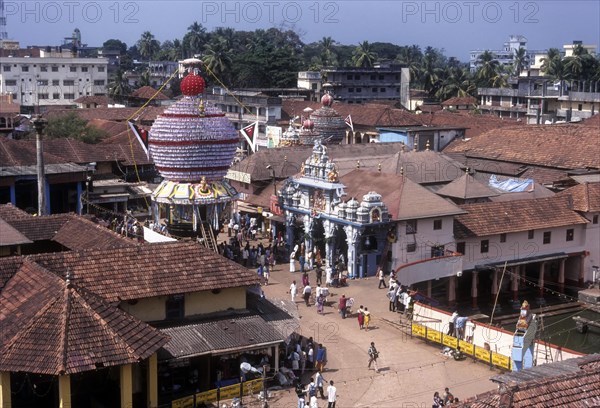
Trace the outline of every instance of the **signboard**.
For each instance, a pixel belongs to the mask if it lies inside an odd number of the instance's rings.
[[[476,346],[475,349],[475,357],[480,360],[487,362],[491,361],[490,360],[490,356],[491,352],[490,351],[480,347]]]
[[[465,354],[472,356],[474,355],[474,345],[465,341],[461,340],[459,340],[459,344],[461,351]]]
[[[413,323],[412,326],[412,334],[416,336],[422,337],[426,337],[426,327],[415,323]]]
[[[427,339],[428,339],[437,343],[441,343],[442,339],[442,335],[441,332],[435,330],[429,329],[427,331]]]
[[[442,344],[451,348],[456,349],[458,345],[458,339],[454,337],[448,335],[444,335]]]
[[[282,134],[282,128],[278,126],[266,126],[267,148],[271,148],[278,147]]]
[[[506,356],[496,353],[492,353],[492,364],[498,367],[504,368],[505,369],[510,370],[510,358]]]

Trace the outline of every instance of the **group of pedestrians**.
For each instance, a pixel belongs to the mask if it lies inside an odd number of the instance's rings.
[[[334,384],[334,380],[329,381],[326,392],[327,394],[325,397],[324,386],[327,383],[320,371],[317,371],[314,378],[310,378],[310,383],[305,387],[299,382],[296,387],[296,393],[298,397],[298,408],[319,408],[319,404],[317,395],[320,394],[320,399],[326,399],[328,403],[326,408],[335,408],[337,397],[337,389]]]
[[[434,394],[432,408],[439,408],[451,404],[459,402],[459,399],[453,396],[448,387],[446,387],[443,394],[441,396],[437,390]]]
[[[367,331],[369,330],[369,326],[371,321],[371,312],[369,312],[368,308],[363,306],[364,305],[360,305],[357,311],[357,317],[359,328],[359,329]]]

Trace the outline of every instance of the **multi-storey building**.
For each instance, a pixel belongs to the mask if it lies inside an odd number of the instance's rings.
[[[322,79],[330,88],[335,99],[348,103],[355,103],[359,104],[377,100],[388,100],[399,101],[404,107],[409,107],[409,98],[410,76],[408,68],[395,65],[385,64],[381,64],[371,68],[326,68],[321,71]]]
[[[83,58],[73,57],[70,51],[48,48],[44,50],[37,49],[19,50],[2,50],[2,61],[0,65],[0,93],[7,93],[12,94],[12,99],[21,105],[22,112],[28,113],[41,111],[50,106],[68,106],[74,104],[74,100],[82,96],[106,96],[107,82],[107,69],[108,61],[103,58]]]
[[[510,35],[508,40],[503,45],[502,49],[497,50],[470,50],[470,68],[471,72],[476,72],[480,65],[479,58],[485,51],[488,51],[492,53],[497,61],[503,66],[512,66],[513,64],[515,54],[520,48],[524,48],[527,51],[527,55],[530,63],[533,63],[537,54],[545,54],[545,51],[531,50],[527,50],[527,38],[521,35]]]

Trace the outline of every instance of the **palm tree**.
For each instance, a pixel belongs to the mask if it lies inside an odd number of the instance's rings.
[[[498,61],[495,56],[492,52],[486,50],[478,57],[479,67],[476,73],[476,77],[482,87],[490,87],[493,79],[499,76],[500,70],[500,66]]]
[[[323,37],[319,44],[321,49],[320,58],[323,66],[333,66],[337,61],[337,57],[334,50],[335,41],[330,37]]]
[[[115,73],[112,81],[108,86],[108,92],[111,97],[116,101],[122,101],[125,97],[131,93],[131,89],[128,82],[124,70],[118,69]]]
[[[476,92],[476,86],[472,79],[468,69],[459,67],[452,67],[445,70],[441,80],[440,86],[436,94],[439,99],[444,100],[454,97],[474,96]]]
[[[521,73],[525,67],[529,66],[529,61],[530,63],[529,56],[525,48],[521,47],[517,50],[516,50],[513,58],[513,62],[514,74],[517,78]]]
[[[423,55],[419,46],[417,45],[413,45],[409,47],[407,46],[402,48],[396,59],[399,63],[405,65],[409,70],[411,77],[411,81],[417,82],[419,79],[421,70],[421,66]]]
[[[440,85],[440,81],[439,76],[444,74],[443,70],[438,69],[436,66],[436,58],[433,52],[426,52],[422,63],[420,75],[423,85],[423,89],[428,92],[430,96],[434,96],[437,92]]]
[[[550,73],[548,73],[552,70],[552,66],[553,62],[557,59],[560,59],[560,53],[559,49],[555,48],[550,48],[547,53],[546,57],[542,58],[542,62],[541,69],[542,72],[548,75],[550,75]]]
[[[211,43],[206,45],[203,60],[206,67],[222,80],[221,75],[229,71],[232,65],[232,59],[233,49],[228,48],[228,44],[226,39],[222,37],[215,37]]]
[[[188,32],[184,36],[183,40],[185,49],[187,56],[193,56],[200,53],[202,51],[203,45],[206,41],[207,33],[206,35],[206,30],[199,22],[193,22],[188,28]]]
[[[147,31],[142,34],[140,40],[138,40],[137,44],[140,55],[150,61],[154,55],[160,50],[160,44],[155,38],[151,32]]]
[[[377,54],[373,51],[371,46],[368,41],[363,41],[356,47],[353,53],[352,60],[353,64],[357,67],[368,68],[372,68],[374,64],[377,59]]]

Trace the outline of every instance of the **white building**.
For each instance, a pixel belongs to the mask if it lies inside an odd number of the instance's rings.
[[[527,52],[527,55],[531,64],[535,63],[535,55],[544,53],[545,55],[546,51],[532,50],[527,50],[527,38],[521,35],[510,35],[508,40],[503,45],[502,49],[495,50],[470,50],[470,68],[471,72],[475,72],[479,67],[479,57],[486,51],[488,51],[494,54],[496,60],[503,66],[512,66],[515,54],[520,48],[524,48]],[[529,67],[523,67],[526,69]]]
[[[68,106],[74,104],[74,100],[82,96],[105,96],[107,92],[107,84],[108,80],[107,71],[108,60],[103,58],[94,59],[90,58],[73,58],[70,52],[43,50],[17,50],[13,53],[5,49],[0,66],[0,93],[11,93],[13,100],[21,105],[23,112],[37,112],[49,106]],[[28,56],[21,51],[30,51]]]

